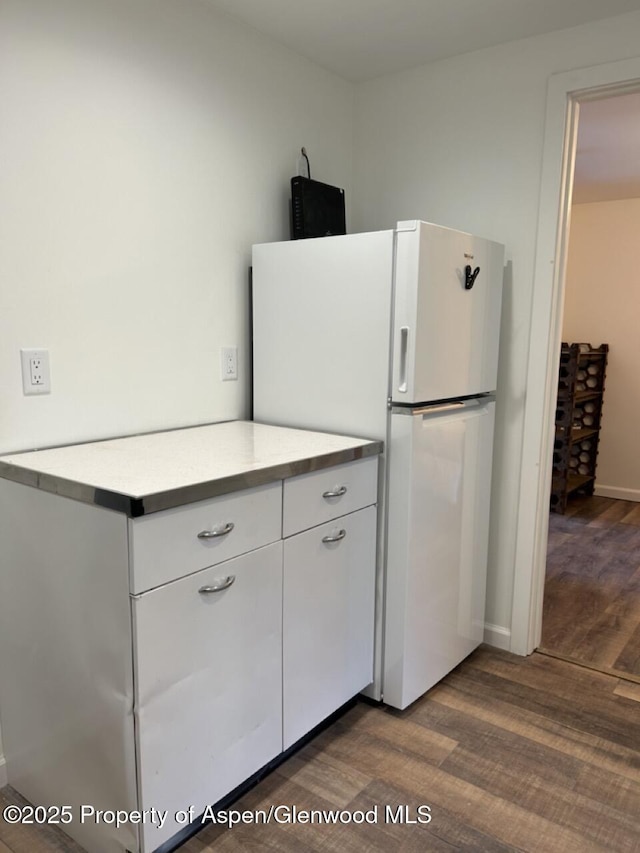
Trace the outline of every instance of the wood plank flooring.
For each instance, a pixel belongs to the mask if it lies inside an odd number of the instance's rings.
[[[378,823],[238,825],[231,829],[210,824],[180,848],[180,853],[245,853],[249,851],[335,851],[341,853],[377,851],[381,853],[466,850],[493,853],[516,851],[579,853],[640,850],[640,689],[634,684],[537,653],[525,659],[482,646],[431,691],[403,712],[361,702],[243,797],[234,807],[243,810],[269,810],[271,806],[296,806],[301,809],[378,811]],[[0,818],[0,853],[80,853],[62,833],[7,826]],[[419,805],[431,806],[430,824],[385,823],[385,806],[407,805],[413,818]],[[1,805],[17,796],[7,787],[0,794]]]
[[[640,503],[597,497],[581,497],[570,501],[565,515],[551,513],[543,612],[542,648],[606,671],[613,670],[640,679]]]

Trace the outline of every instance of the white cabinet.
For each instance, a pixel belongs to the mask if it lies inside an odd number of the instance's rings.
[[[376,508],[372,506],[284,540],[283,661],[284,749],[288,748],[307,732],[368,685],[373,679],[374,607]]]
[[[170,816],[161,830],[147,824],[144,828],[144,848],[151,851],[183,828],[172,819],[177,810],[194,806],[196,816],[253,774],[282,751],[282,542],[278,542],[135,597],[133,603],[136,678],[135,695],[141,809],[165,809]]]
[[[0,576],[0,702],[9,781],[35,805],[71,804],[76,821],[64,829],[91,853],[152,852],[184,827],[175,821],[175,812],[193,805],[195,816],[223,798],[371,682],[373,663],[377,457],[373,455],[296,476],[288,473],[241,490],[132,518],[128,514],[40,489],[36,477],[27,485],[0,477],[0,540],[3,560]],[[106,809],[167,811],[163,826],[126,824],[118,828],[101,823],[77,820],[83,803]],[[300,454],[307,471],[314,467],[314,458]]]

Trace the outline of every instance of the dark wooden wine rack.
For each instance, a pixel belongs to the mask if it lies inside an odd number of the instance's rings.
[[[562,343],[559,370],[551,497],[551,511],[564,513],[570,496],[577,494],[593,494],[594,490],[606,371],[609,346],[605,343],[596,348],[586,343]]]

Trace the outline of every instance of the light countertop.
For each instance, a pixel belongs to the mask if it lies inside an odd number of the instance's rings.
[[[137,516],[327,467],[382,452],[382,443],[358,438],[260,424],[244,421],[233,421],[9,455],[0,457],[0,477],[83,501]]]

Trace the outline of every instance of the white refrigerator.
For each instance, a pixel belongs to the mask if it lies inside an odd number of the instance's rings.
[[[374,678],[368,695],[404,709],[462,661],[483,640],[495,398],[504,255],[503,245],[464,233],[420,221],[406,221],[387,231],[256,245],[253,249],[253,400],[255,421],[336,432],[384,440],[385,446],[380,472],[378,560]]]

